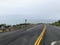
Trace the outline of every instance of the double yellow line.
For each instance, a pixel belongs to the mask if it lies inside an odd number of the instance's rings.
[[[41,42],[43,38],[44,34],[46,30],[46,25],[45,25],[42,32],[41,32],[34,45],[40,45]]]

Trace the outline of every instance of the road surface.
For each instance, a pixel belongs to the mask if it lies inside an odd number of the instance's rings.
[[[46,27],[46,31],[43,38],[42,43],[41,45],[56,45],[54,44],[53,43],[60,40],[60,28],[55,26],[47,25],[46,24],[47,29]],[[60,45],[60,42],[59,44],[59,45]],[[58,44],[57,44],[57,45],[58,45]]]
[[[0,45],[34,45],[37,40],[37,39],[41,40],[37,37],[41,36],[41,34],[43,30],[44,24],[39,24],[41,25],[35,25],[34,27],[27,29],[29,28],[25,29],[22,29],[9,32],[1,33],[0,34]],[[57,42],[55,41],[59,42],[60,38],[60,28],[58,27],[53,26],[49,25],[46,25],[46,30],[44,34],[43,33],[42,39],[39,45],[53,45],[53,42]],[[40,37],[40,38],[41,38],[41,37]]]
[[[40,24],[41,25],[37,25],[31,28],[25,30],[25,28],[23,31],[21,30],[11,32],[3,33],[0,34],[0,45],[34,45],[35,42],[41,32],[44,25]]]

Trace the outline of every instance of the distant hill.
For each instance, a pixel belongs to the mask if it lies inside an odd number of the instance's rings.
[[[60,19],[59,21],[52,23],[52,25],[59,26],[60,26]]]

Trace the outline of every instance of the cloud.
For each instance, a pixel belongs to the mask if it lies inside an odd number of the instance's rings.
[[[32,18],[39,18],[37,19],[41,18],[44,19],[51,18],[49,19],[54,19],[58,18],[59,20],[60,14],[60,5],[59,7],[60,3],[60,0],[0,0],[0,16],[3,16],[1,15],[6,16],[7,15],[11,16],[14,15],[12,16],[16,15],[17,17],[17,15],[23,17],[24,16],[26,18],[30,17],[30,18],[34,17]],[[55,17],[54,18],[54,16],[55,16]]]

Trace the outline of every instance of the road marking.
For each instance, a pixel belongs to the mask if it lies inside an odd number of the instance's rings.
[[[55,41],[51,43],[51,45],[55,45],[57,41]]]
[[[41,41],[46,30],[46,24],[43,29],[43,30],[40,35],[37,39],[34,45],[40,45]]]

